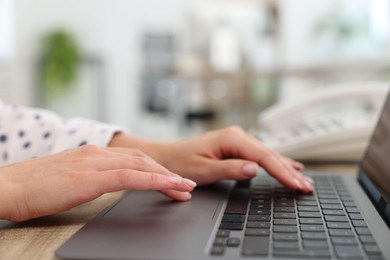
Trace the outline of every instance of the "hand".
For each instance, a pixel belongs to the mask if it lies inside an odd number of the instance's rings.
[[[195,181],[199,184],[209,184],[224,179],[245,180],[255,177],[259,166],[263,167],[267,172],[278,180],[285,186],[294,190],[299,190],[303,192],[311,192],[313,188],[311,179],[304,176],[298,171],[303,169],[303,165],[297,162],[283,156],[263,144],[258,140],[248,135],[240,127],[230,127],[225,129],[216,131],[211,131],[197,137],[171,143],[152,143],[152,142],[133,138],[120,134],[113,139],[110,145],[117,146],[128,146],[137,147],[154,158],[157,161],[172,171]]]
[[[100,148],[89,144],[80,148],[66,151],[58,154],[6,166],[0,168],[0,218],[15,221],[21,221],[37,217],[54,214],[92,200],[106,193],[127,189],[134,190],[158,190],[170,197],[177,200],[188,200],[192,196],[188,193],[193,190],[196,184],[171,172],[137,149],[109,148]]]

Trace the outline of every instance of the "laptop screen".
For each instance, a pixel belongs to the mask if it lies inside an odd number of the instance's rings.
[[[374,131],[363,160],[361,164],[361,168],[359,174],[359,180],[368,193],[383,217],[385,217],[388,224],[390,223],[390,210],[389,206],[390,200],[390,97],[389,95],[383,107],[383,111],[380,117],[377,125]]]

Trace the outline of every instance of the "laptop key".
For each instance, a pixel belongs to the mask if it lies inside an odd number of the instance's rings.
[[[351,196],[340,196],[340,199],[344,202],[354,202]]]
[[[249,228],[245,230],[245,236],[269,236],[270,234],[270,230],[268,229],[251,229],[253,228],[249,229]]]
[[[294,207],[295,205],[296,204],[292,201],[279,201],[281,202],[276,202],[273,204],[277,207]]]
[[[289,225],[296,226],[297,224],[297,220],[295,219],[274,219],[273,224],[276,225]]]
[[[279,257],[298,258],[329,258],[330,256],[330,252],[326,250],[306,250],[304,251],[274,251],[274,256]]]
[[[321,218],[321,213],[319,212],[299,212],[298,215],[301,218]]]
[[[282,225],[280,226],[273,226],[273,232],[276,233],[296,233],[298,232],[298,228],[295,226],[288,226]]]
[[[349,213],[349,218],[352,220],[363,220],[363,218],[361,214],[359,213]]]
[[[296,242],[284,242],[277,241],[273,242],[273,248],[277,250],[299,250],[299,244]]]
[[[371,256],[381,255],[381,251],[379,247],[376,245],[364,245],[364,248],[367,254]]]
[[[364,220],[352,220],[352,223],[354,227],[367,227],[367,225]]]
[[[242,254],[246,256],[263,256],[268,255],[269,247],[269,238],[267,237],[262,237],[254,236],[252,237],[244,237],[242,250]]]
[[[351,229],[351,225],[347,222],[328,222],[327,225],[328,228],[339,229]]]
[[[270,228],[270,223],[268,222],[248,222],[246,226],[248,228],[255,228],[266,229]]]
[[[216,236],[219,237],[229,237],[230,233],[230,230],[218,230]]]
[[[295,211],[295,207],[274,207],[274,212],[281,212],[294,213]]]
[[[371,233],[368,228],[362,227],[357,227],[359,228],[355,228],[356,232],[360,235],[371,235]]]
[[[226,245],[229,247],[237,247],[239,246],[241,241],[240,238],[232,237],[230,238],[228,238],[226,242]]]
[[[363,258],[363,256],[358,246],[335,246],[335,250],[336,254],[339,258],[346,259],[346,258],[353,259],[358,259]]]
[[[224,238],[218,237],[214,240],[213,245],[216,246],[224,246],[226,241],[226,239]]]
[[[339,204],[322,204],[321,207],[323,209],[332,209],[337,210],[341,210],[344,208]]]
[[[226,222],[243,223],[245,220],[245,215],[233,214],[225,214],[222,218],[222,223]]]
[[[271,209],[271,204],[265,204],[261,203],[263,204],[251,204],[250,209]]]
[[[323,210],[323,214],[326,215],[332,215],[345,216],[345,212],[342,210]]]
[[[233,189],[230,195],[228,203],[225,210],[225,214],[246,214],[247,212],[247,208],[249,201],[250,194],[250,190],[248,189]]]
[[[221,223],[219,228],[221,229],[234,230],[243,230],[244,226],[244,223],[238,223],[224,222],[226,223]]]
[[[223,255],[225,250],[226,249],[222,246],[213,246],[211,249],[210,254],[213,255]]]
[[[274,213],[273,217],[276,219],[294,219],[296,218],[296,214],[294,213]]]
[[[299,206],[315,206],[319,204],[315,201],[298,201],[297,204]]]
[[[323,204],[339,204],[339,200],[335,199],[320,199],[320,203]]]
[[[270,199],[252,199],[251,202],[253,204],[263,204],[261,203],[267,204],[271,203],[272,200]]]
[[[326,234],[324,233],[326,232],[302,232],[301,235],[303,239],[314,240],[326,240],[327,238]]]
[[[313,206],[298,206],[298,211],[300,212],[304,211],[305,212],[318,212],[319,210],[319,209],[316,205],[315,207]]]
[[[270,209],[250,209],[249,214],[250,215],[271,215],[271,213]]]
[[[310,240],[303,240],[303,247],[307,249],[324,248],[326,249],[329,248],[328,242],[325,240],[314,241]]]
[[[331,237],[331,242],[335,245],[357,245],[357,240],[353,237]]]
[[[302,218],[298,221],[300,221],[300,224],[315,224],[313,225],[319,224],[323,224],[323,220],[320,218]]]
[[[297,234],[289,233],[274,233],[273,236],[273,240],[278,241],[298,241],[298,236]]]
[[[298,200],[296,201],[315,201],[317,200],[316,196],[312,195],[298,195],[296,199]]]
[[[358,208],[354,207],[346,207],[346,211],[349,213],[359,213],[360,212]]]
[[[356,207],[356,204],[353,202],[346,201],[342,203],[345,205],[343,206],[348,207]]]
[[[248,222],[251,221],[267,222],[270,222],[271,218],[270,216],[262,215],[249,215],[248,218]]]
[[[328,230],[330,235],[330,236],[347,237],[353,237],[355,236],[353,231],[350,229],[330,229]]]
[[[340,216],[326,215],[325,217],[325,221],[328,222],[348,222],[348,218],[344,216]]]
[[[319,195],[317,196],[321,199],[337,199],[338,197],[337,195],[325,194],[321,194],[323,195]]]
[[[300,228],[302,232],[308,231],[309,232],[320,232],[325,231],[325,229],[323,225],[301,225]]]
[[[374,238],[372,237],[374,236],[368,235],[363,235],[359,236],[360,241],[364,244],[374,244],[376,243]]]

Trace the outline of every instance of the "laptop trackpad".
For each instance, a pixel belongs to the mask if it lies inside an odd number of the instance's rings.
[[[219,184],[208,187],[194,190],[192,199],[186,202],[180,202],[174,201],[161,193],[153,191],[138,191],[132,192],[130,191],[123,196],[125,197],[112,208],[108,212],[104,214],[104,218],[120,218],[128,220],[142,221],[155,220],[182,220],[184,219],[193,221],[212,220],[215,216],[217,208],[221,206],[222,199],[226,196],[229,184]]]
[[[96,217],[83,228],[57,251],[58,256],[66,258],[97,259],[162,259],[169,260],[189,258],[198,259],[204,257],[207,243],[211,233],[215,226],[231,184],[227,183],[212,186],[206,189],[196,189],[191,200],[187,202],[175,202],[161,194],[153,191],[139,191],[126,193],[122,200],[104,214]]]

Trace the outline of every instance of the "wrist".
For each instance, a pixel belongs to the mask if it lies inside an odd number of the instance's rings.
[[[1,167],[0,170],[0,220],[8,220],[10,219],[10,215],[12,208],[10,204],[10,202],[14,202],[16,196],[15,191],[16,190],[11,187],[11,184],[9,180],[7,180],[7,176],[5,172],[5,167]]]
[[[166,148],[170,145],[168,143],[158,142],[130,136],[123,133],[119,133],[114,135],[108,145],[108,147],[118,147],[127,148],[138,149],[154,159],[154,160],[163,165],[165,165],[166,159],[165,160],[168,149]]]

